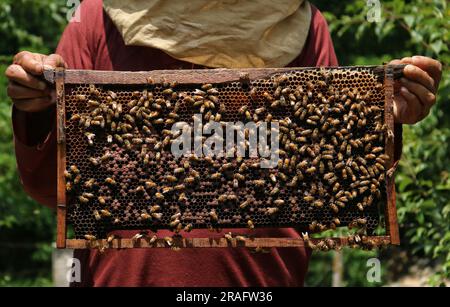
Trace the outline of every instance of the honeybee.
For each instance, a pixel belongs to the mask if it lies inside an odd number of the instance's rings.
[[[100,220],[101,220],[101,216],[99,212],[97,211],[99,210],[94,210],[93,213],[94,217],[97,221]]]
[[[287,180],[287,176],[283,173],[279,173],[278,176],[282,181],[286,182]]]
[[[81,120],[81,116],[78,114],[73,114],[69,120],[72,121],[79,121]]]
[[[280,207],[284,205],[285,203],[285,201],[281,199],[275,199],[273,203],[278,207]]]
[[[339,190],[340,186],[339,182],[335,182],[333,188],[333,192],[337,192]]]
[[[364,187],[360,187],[359,190],[358,188],[359,194],[363,194],[365,192],[370,188],[366,186],[362,186]]]
[[[237,242],[245,242],[246,240],[246,238],[245,237],[241,235],[237,235],[235,238]]]
[[[181,191],[185,189],[185,185],[183,184],[179,184],[173,187],[173,189],[177,191]]]
[[[277,195],[280,191],[278,187],[275,187],[268,193],[272,196]]]
[[[158,205],[154,205],[150,207],[150,212],[153,213],[158,211],[162,208]]]
[[[114,186],[115,185],[118,183],[113,179],[111,177],[107,177],[105,180],[105,183],[109,184]]]
[[[139,240],[143,238],[146,238],[147,237],[147,233],[145,232],[140,232],[136,234],[135,234],[131,239],[134,245],[138,240]]]
[[[239,187],[239,183],[238,179],[234,178],[233,181],[233,188],[235,188],[235,189]]]
[[[147,220],[151,219],[151,215],[147,213],[142,213],[140,216],[142,220]]]
[[[93,157],[89,157],[89,161],[90,161],[92,165],[97,166],[99,165],[99,161],[98,159]]]
[[[316,167],[312,166],[314,167],[307,168],[305,171],[307,174],[314,174],[316,170]]]
[[[194,226],[190,223],[186,225],[183,229],[185,232],[189,232],[192,231],[193,227]]]
[[[272,208],[268,208],[266,211],[266,214],[270,215],[271,216],[272,216],[278,213],[279,212],[279,208],[275,207],[270,207]]]
[[[252,220],[248,220],[247,223],[248,228],[250,229],[254,229],[255,227],[255,226]]]
[[[330,204],[330,208],[336,215],[339,211],[339,209],[337,205],[333,203]]]
[[[219,172],[211,174],[211,179],[215,180],[219,180],[222,176],[223,175]]]
[[[326,239],[325,242],[329,249],[335,249],[336,247],[336,242],[332,239]]]
[[[376,168],[381,171],[384,171],[385,169],[385,167],[381,164],[377,162],[378,163],[375,163]]]
[[[330,172],[328,173],[327,173],[322,177],[326,180],[328,180],[334,177],[335,176],[334,173]]]
[[[177,227],[180,223],[180,220],[176,219],[172,221],[169,223],[169,225],[172,229],[173,228]]]
[[[108,236],[106,242],[107,240],[107,244],[111,244],[113,240],[117,237],[115,234],[112,234]]]
[[[78,198],[81,203],[88,203],[89,201],[89,199],[83,196],[79,196]]]
[[[229,194],[231,195],[227,195],[227,201],[233,202],[237,202],[238,198],[235,194]]]
[[[265,180],[261,179],[257,180],[254,180],[253,183],[256,187],[260,188],[264,186],[265,184]]]
[[[218,197],[218,201],[219,203],[223,203],[227,201],[227,195],[225,194],[223,194]]]
[[[157,184],[150,180],[146,181],[145,182],[145,188],[148,189],[152,189],[156,187],[157,185]]]
[[[76,167],[78,166],[73,165],[71,166],[70,167],[70,171],[71,171],[75,174],[79,174],[80,172],[78,168]]]
[[[315,200],[313,203],[313,204],[316,208],[320,208],[324,206],[322,205],[324,205],[322,201],[318,200]]]
[[[151,214],[153,218],[157,220],[161,220],[162,218],[162,213],[158,213],[154,212]]]
[[[245,180],[245,176],[239,173],[235,173],[237,174],[234,174],[234,178],[238,180],[243,181]]]
[[[111,217],[112,214],[107,210],[106,209],[102,209],[101,211],[100,209],[100,214],[104,217]]]
[[[211,221],[216,222],[218,222],[218,217],[217,213],[213,210],[209,212],[209,215],[211,219]]]
[[[229,232],[225,234],[224,235],[225,239],[229,242],[232,242],[233,236],[232,238],[232,234],[233,233]]]
[[[96,240],[96,236],[90,234],[86,234],[85,236],[84,234],[85,239],[90,241],[94,241]]]
[[[176,177],[172,175],[167,175],[165,178],[167,182],[168,182],[172,183],[177,181],[177,177]],[[184,172],[184,169],[183,170]]]
[[[193,184],[195,182],[195,178],[193,177],[186,177],[184,180],[185,183],[188,184]]]
[[[68,179],[72,179],[72,176],[70,172],[66,170],[65,169],[64,174],[65,178]]]
[[[310,249],[315,250],[317,247],[316,246],[311,240],[307,232],[306,233],[302,233],[302,237],[304,241]]]
[[[289,187],[296,187],[298,184],[298,180],[299,180],[298,176],[294,176],[292,180],[288,184]]]

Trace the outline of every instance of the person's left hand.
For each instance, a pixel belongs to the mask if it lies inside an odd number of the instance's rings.
[[[429,113],[436,100],[436,95],[442,72],[442,64],[438,61],[428,57],[420,56],[414,56],[412,57],[406,57],[400,60],[393,60],[389,64],[408,64],[403,71],[403,77],[396,83],[394,101],[394,118],[396,123],[409,124],[414,124],[425,118]]]

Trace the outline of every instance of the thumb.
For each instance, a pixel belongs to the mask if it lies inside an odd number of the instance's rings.
[[[53,69],[57,67],[62,67],[66,68],[67,66],[64,60],[60,55],[56,54],[52,54],[50,55],[44,59],[43,64],[44,69]]]

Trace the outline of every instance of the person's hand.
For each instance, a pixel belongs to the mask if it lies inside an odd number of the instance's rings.
[[[42,76],[44,69],[49,69],[57,67],[65,67],[65,63],[61,56],[54,54],[46,55],[22,51],[15,56],[12,64],[6,69],[5,74],[9,81],[7,91],[8,95],[12,100],[17,109],[28,112],[37,112],[45,110],[55,103],[54,94],[49,86],[39,77]]]
[[[431,58],[422,56],[415,56],[411,57],[406,57],[400,60],[393,60],[389,64],[408,64],[403,71],[403,77],[396,83],[394,101],[394,117],[396,123],[409,124],[414,124],[425,118],[429,113],[431,108],[436,101],[436,95],[442,72],[442,66],[440,62]]]

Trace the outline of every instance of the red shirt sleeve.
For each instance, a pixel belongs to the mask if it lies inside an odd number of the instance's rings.
[[[12,117],[16,158],[20,178],[26,192],[34,199],[40,203],[53,208],[56,206],[56,143],[55,110],[53,106],[48,110],[37,113],[28,113],[13,108]],[[92,58],[93,50],[93,44],[87,41],[95,41],[95,32],[87,29],[98,29],[99,15],[95,13],[101,8],[101,1],[95,1],[84,1],[80,6],[80,22],[72,21],[68,24],[60,40],[56,53],[62,56],[69,68],[78,69],[94,69]],[[92,9],[97,6],[97,10]]]

